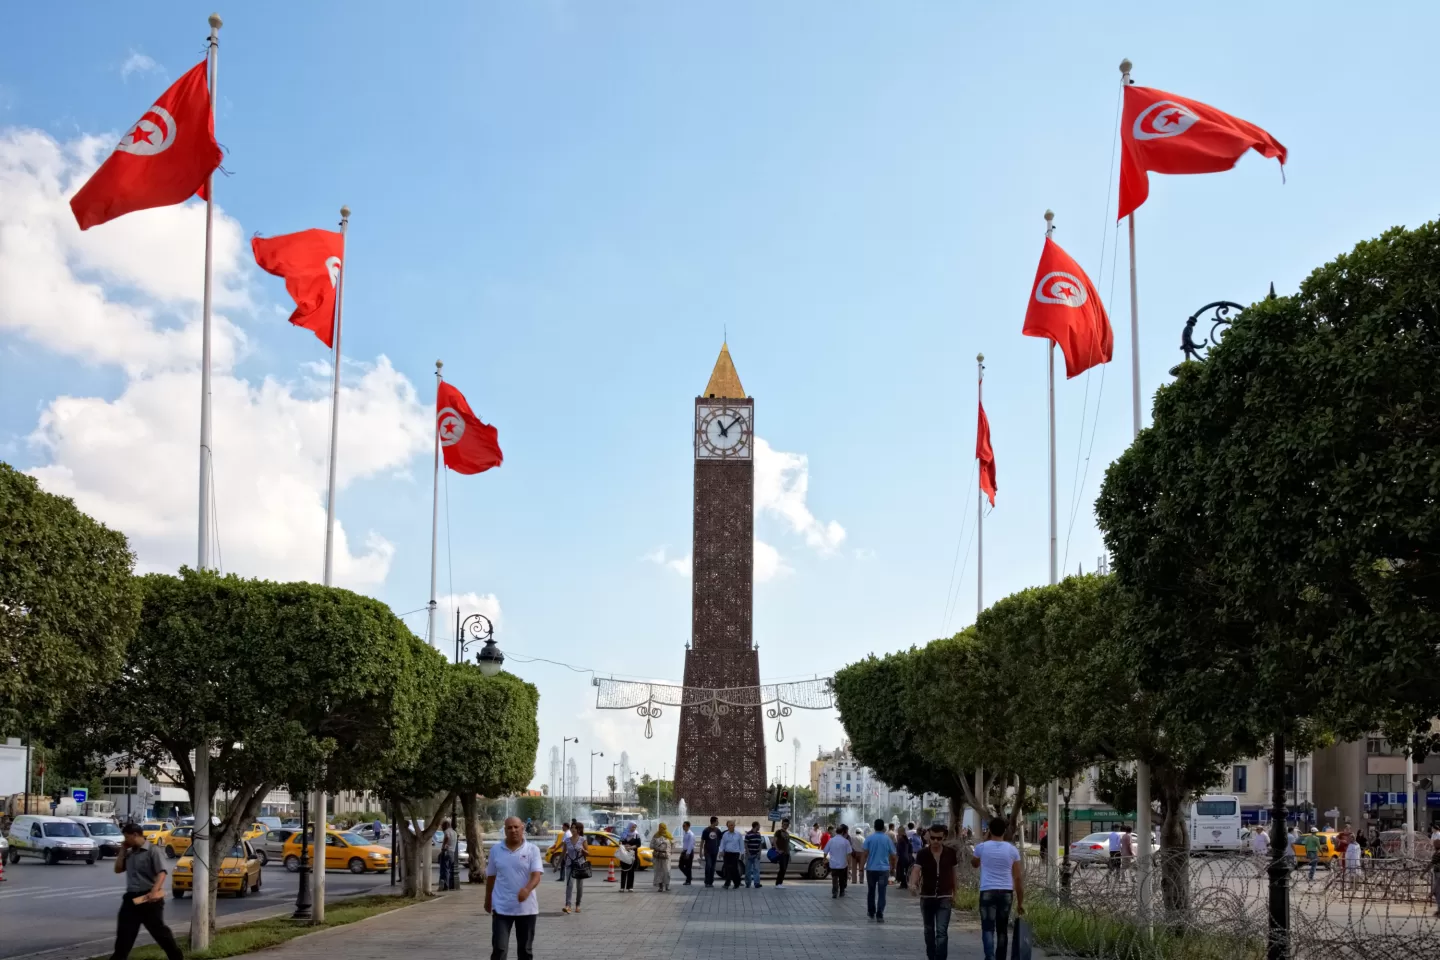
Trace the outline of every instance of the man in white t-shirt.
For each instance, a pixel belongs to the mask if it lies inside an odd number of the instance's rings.
[[[1007,824],[1005,818],[994,818],[989,822],[985,840],[974,848],[971,864],[980,869],[979,904],[982,927],[982,942],[985,960],[1008,957],[1008,936],[1012,901],[1017,917],[1024,914],[1023,870],[1020,853],[1016,846],[1003,840]],[[1114,836],[1118,844],[1118,832]]]
[[[1251,850],[1254,855],[1261,858],[1268,858],[1269,846],[1269,839],[1265,830],[1261,828],[1257,827],[1252,834],[1251,841]]]
[[[849,838],[848,826],[841,824],[824,849],[829,859],[830,873],[832,881],[832,898],[843,897],[847,885],[849,860],[853,852],[853,847]]]
[[[1109,834],[1108,843],[1108,866],[1110,870],[1117,870],[1121,867],[1123,838],[1120,829],[1116,828]]]
[[[517,817],[509,817],[504,822],[505,839],[492,847],[486,868],[485,911],[492,914],[492,960],[506,959],[512,929],[516,932],[518,960],[533,960],[533,943],[539,909],[536,892],[543,875],[543,862],[538,848],[524,838],[524,823]]]

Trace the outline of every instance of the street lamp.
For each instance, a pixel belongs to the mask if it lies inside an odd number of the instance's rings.
[[[455,662],[461,662],[466,649],[473,643],[483,642],[484,646],[477,655],[477,662],[483,675],[490,677],[499,673],[503,666],[504,657],[493,638],[494,630],[493,622],[483,614],[472,614],[462,620],[458,609],[456,615],[455,654]]]
[[[310,870],[308,858],[309,836],[307,830],[309,789],[301,793],[300,813],[301,835],[300,867],[298,873],[298,888],[295,907],[292,919],[307,920],[312,919],[312,899],[310,879]]]
[[[594,800],[593,780],[594,764],[594,758],[597,756],[604,757],[603,751],[592,751],[590,754],[590,788],[589,803],[593,806]]]
[[[567,777],[566,756],[566,750],[569,742],[579,743],[579,737],[565,737],[562,742],[562,758],[560,771],[561,789],[562,794],[566,792]],[[573,809],[566,811],[573,815]],[[558,813],[557,818],[558,823]]]
[[[610,780],[612,786],[610,791],[612,807],[616,805],[616,787],[619,786],[618,781],[618,772],[619,762],[612,763],[612,773]]]

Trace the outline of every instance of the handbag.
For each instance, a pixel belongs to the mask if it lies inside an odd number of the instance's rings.
[[[1031,928],[1022,917],[1016,917],[1013,926],[1010,951],[1010,960],[1032,960],[1032,945]]]
[[[615,854],[615,859],[623,865],[628,866],[634,863],[635,859],[635,853],[627,846],[622,845],[617,850]]]
[[[592,866],[587,859],[581,859],[571,863],[569,867],[570,876],[578,880],[589,879],[592,875]]]

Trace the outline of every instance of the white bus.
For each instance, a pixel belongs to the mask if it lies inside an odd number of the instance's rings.
[[[1239,797],[1219,795],[1207,795],[1197,799],[1190,807],[1190,848],[1192,852],[1243,852],[1247,845],[1242,821]]]

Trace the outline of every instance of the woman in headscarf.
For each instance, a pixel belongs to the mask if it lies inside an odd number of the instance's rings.
[[[673,838],[664,821],[660,822],[651,838],[650,844],[653,856],[653,886],[659,891],[666,892],[670,891],[670,853],[673,846]]]
[[[620,845],[629,849],[631,855],[629,863],[621,862],[620,892],[633,892],[635,875],[638,868],[639,854],[641,840],[636,822],[632,821],[627,823],[625,830],[620,839]]]

